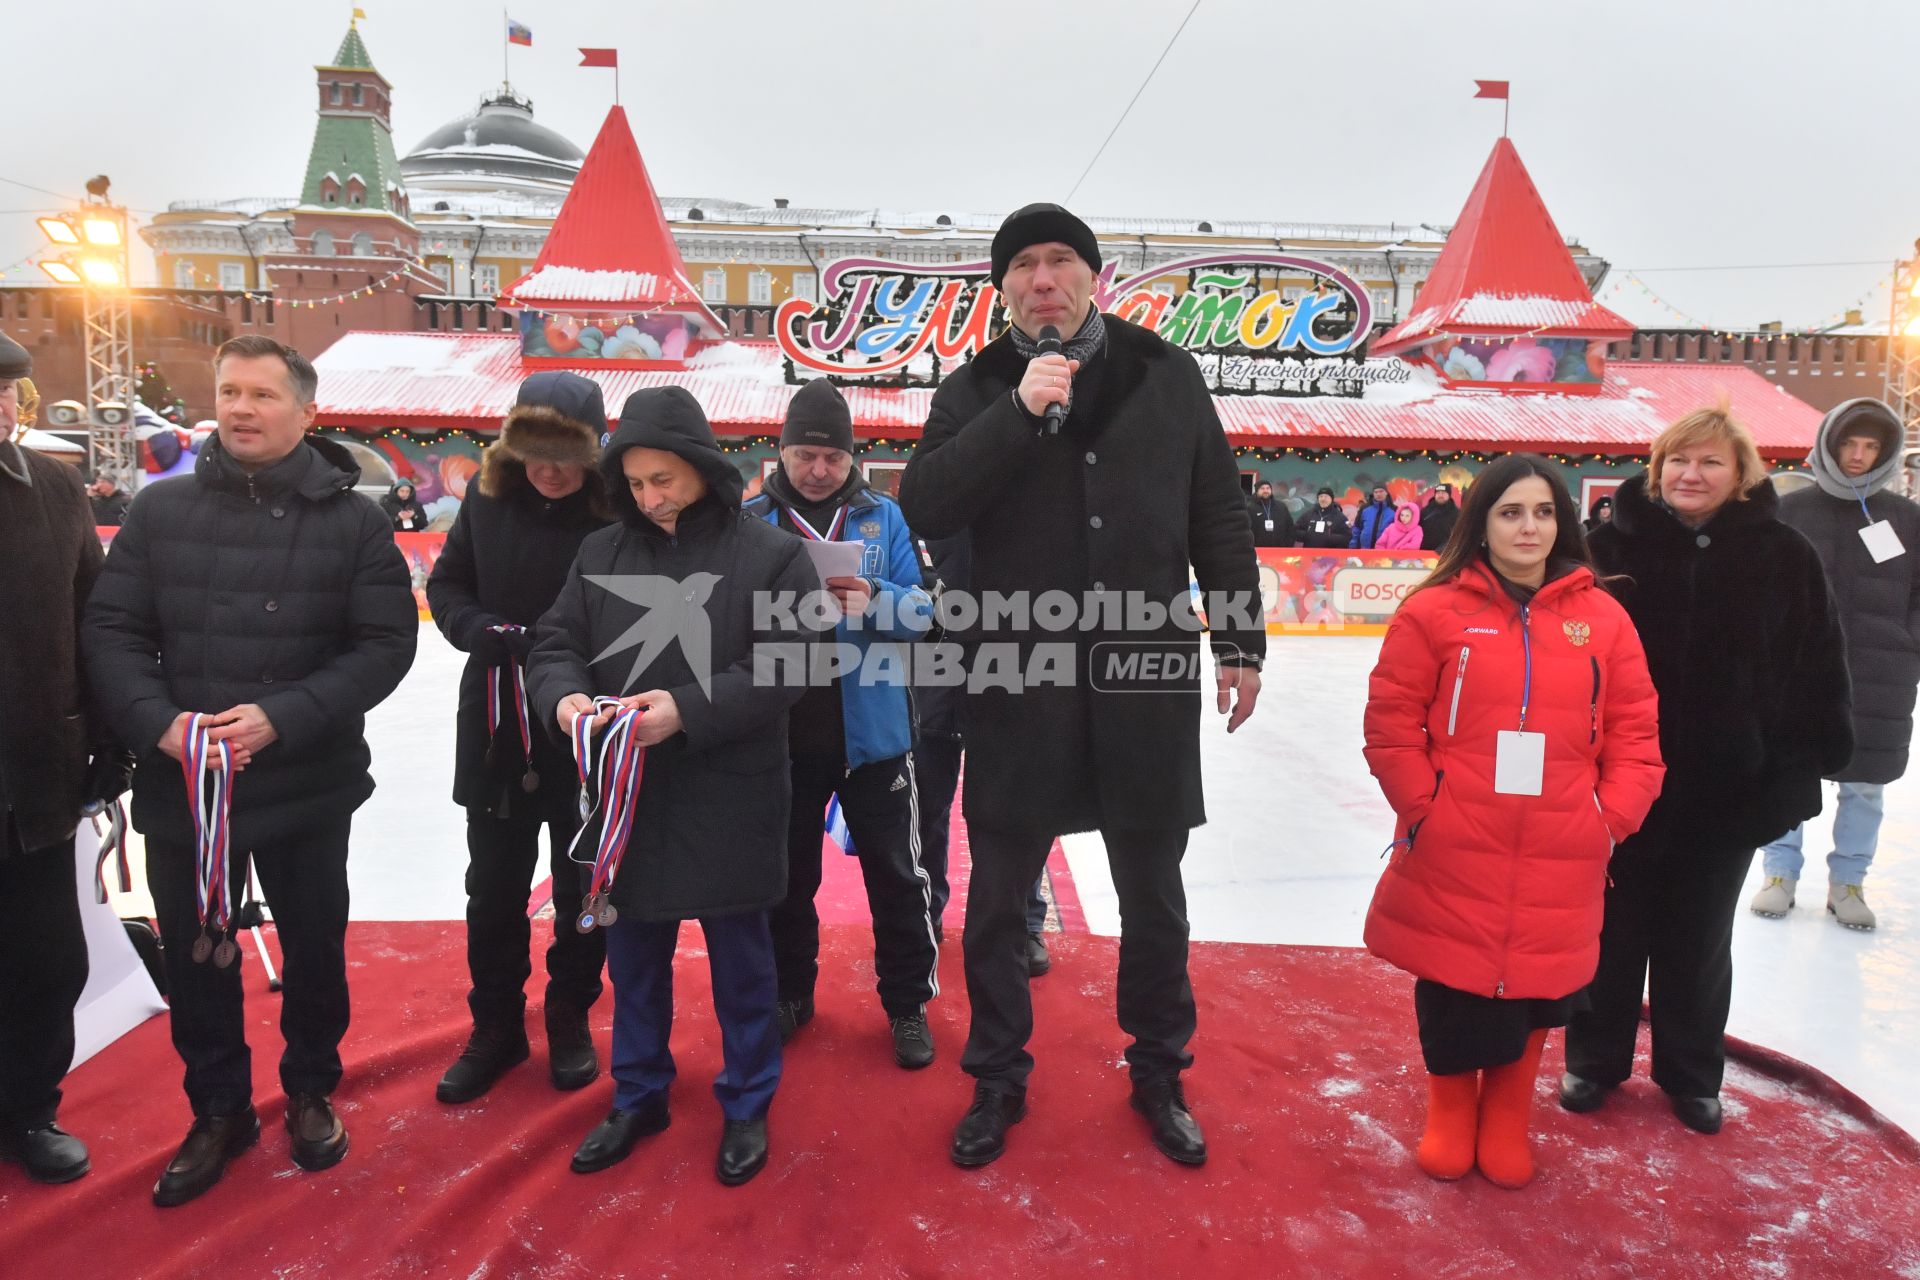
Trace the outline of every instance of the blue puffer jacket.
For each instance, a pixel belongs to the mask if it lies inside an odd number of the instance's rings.
[[[896,502],[862,485],[850,499],[838,540],[866,545],[863,571],[875,598],[857,630],[844,617],[835,628],[835,641],[858,646],[863,659],[860,669],[839,676],[849,769],[903,755],[913,746],[913,726],[908,687],[911,670],[911,642],[923,637],[931,625],[932,601],[925,589],[912,535]],[[743,513],[779,526],[780,507],[765,492],[744,504]],[[878,626],[880,619],[890,619],[891,626]]]
[[[1353,519],[1349,544],[1351,548],[1371,549],[1375,546],[1381,533],[1393,524],[1395,513],[1394,504],[1390,500],[1383,504],[1370,501],[1361,506]]]

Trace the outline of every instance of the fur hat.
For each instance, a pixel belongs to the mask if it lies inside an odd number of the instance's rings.
[[[500,498],[524,472],[528,460],[577,465],[594,473],[607,429],[602,390],[595,381],[567,371],[542,371],[527,378],[520,387],[516,404],[505,419],[497,442],[485,451],[479,479],[480,491],[490,498]]]

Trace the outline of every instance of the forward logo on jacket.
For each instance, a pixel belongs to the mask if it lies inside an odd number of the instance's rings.
[[[1586,645],[1590,638],[1591,632],[1589,624],[1583,621],[1569,620],[1563,623],[1563,631],[1571,643],[1577,647]]]
[[[712,643],[711,628],[704,606],[722,576],[700,571],[682,581],[659,575],[583,575],[586,581],[625,601],[640,606],[647,611],[592,660],[596,663],[632,647],[638,650],[622,693],[627,692],[649,664],[676,638],[699,687],[710,696]]]

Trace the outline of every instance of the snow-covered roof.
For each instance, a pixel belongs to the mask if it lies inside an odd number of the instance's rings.
[[[16,440],[21,446],[46,455],[58,455],[63,457],[84,456],[87,452],[87,448],[46,431],[30,428]]]
[[[1810,448],[1822,415],[1743,365],[1613,361],[1598,389],[1584,392],[1515,394],[1497,390],[1447,387],[1419,370],[1408,384],[1374,387],[1363,399],[1218,394],[1213,403],[1235,443],[1315,447],[1421,449],[1526,448],[1637,454],[1673,419],[1725,397],[1764,451],[1775,456],[1797,455]],[[319,357],[318,422],[325,426],[494,429],[502,421],[527,373],[515,334],[401,334],[358,332],[343,337]],[[786,382],[780,349],[767,342],[728,342],[705,348],[688,359],[684,371],[602,367],[585,360],[571,367],[600,383],[610,409],[642,387],[681,385],[698,399],[718,432],[768,435],[778,431],[796,387]],[[915,438],[929,413],[932,388],[843,387],[858,433],[864,437]]]
[[[557,300],[619,303],[657,298],[661,292],[661,282],[655,274],[626,271],[591,270],[564,266],[546,266],[531,272],[513,286],[513,296],[522,301]]]

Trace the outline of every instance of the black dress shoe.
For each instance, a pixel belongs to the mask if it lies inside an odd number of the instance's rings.
[[[185,1140],[155,1185],[152,1201],[159,1207],[172,1207],[184,1204],[208,1190],[219,1181],[228,1162],[256,1142],[260,1133],[259,1120],[254,1110],[249,1107],[242,1112],[228,1116],[204,1116],[196,1118]]]
[[[1190,1112],[1178,1076],[1135,1082],[1130,1104],[1149,1121],[1154,1146],[1171,1159],[1182,1164],[1196,1166],[1204,1164],[1207,1158],[1207,1150],[1203,1134]]]
[[[1675,1095],[1671,1097],[1671,1104],[1676,1115],[1685,1126],[1697,1132],[1708,1135],[1717,1134],[1723,1126],[1723,1109],[1718,1097],[1692,1097]]]
[[[800,1027],[813,1019],[815,1011],[812,996],[801,1000],[781,1000],[776,1002],[775,1010],[781,1044],[789,1042]]]
[[[1559,1090],[1559,1104],[1565,1111],[1576,1113],[1587,1113],[1595,1111],[1602,1106],[1612,1088],[1570,1073],[1565,1073],[1562,1079]]]
[[[929,1028],[923,1014],[918,1013],[890,1019],[894,1052],[897,1064],[906,1069],[919,1069],[934,1062],[935,1049]]]
[[[347,1131],[332,1107],[328,1097],[320,1094],[296,1094],[289,1097],[285,1123],[291,1138],[291,1156],[296,1165],[309,1172],[319,1172],[337,1165],[347,1153],[349,1144]]]
[[[753,1178],[766,1164],[768,1154],[766,1122],[764,1117],[750,1120],[726,1120],[716,1162],[716,1174],[721,1183],[728,1186],[741,1185]]]
[[[1036,977],[1046,974],[1051,969],[1051,958],[1045,941],[1039,933],[1028,933],[1025,952],[1029,977]]]
[[[545,1010],[544,1017],[550,1062],[550,1079],[555,1088],[562,1091],[578,1090],[593,1082],[600,1074],[598,1059],[589,1029],[587,1011],[549,1005]]]
[[[1008,1128],[1026,1116],[1025,1089],[1014,1092],[994,1088],[984,1081],[976,1084],[973,1103],[956,1128],[949,1153],[954,1163],[963,1167],[978,1167],[992,1162],[1004,1153]]]
[[[52,1122],[0,1134],[0,1156],[23,1165],[29,1176],[42,1183],[57,1184],[73,1181],[90,1171],[90,1157],[84,1144]]]
[[[639,1109],[628,1111],[615,1107],[585,1138],[574,1153],[570,1166],[573,1172],[583,1174],[604,1170],[624,1160],[641,1138],[658,1134],[670,1126],[670,1113],[665,1095],[661,1094]]]
[[[436,1099],[443,1104],[459,1104],[471,1101],[485,1094],[508,1070],[527,1059],[530,1051],[524,1029],[517,1026],[476,1026],[466,1046],[437,1084]]]

